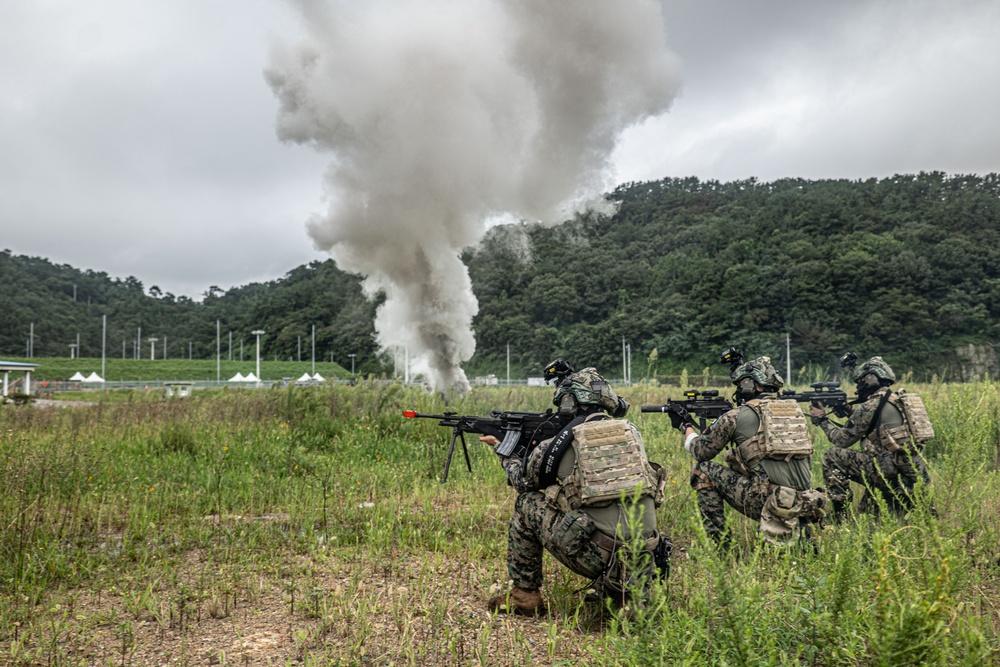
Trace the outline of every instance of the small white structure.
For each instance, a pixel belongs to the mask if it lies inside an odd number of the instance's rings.
[[[308,373],[304,373],[303,375],[296,380],[296,384],[310,384],[313,382],[313,378]]]
[[[544,378],[540,377],[528,377],[527,380],[527,386],[544,386],[547,384]]]
[[[325,378],[317,372],[312,377],[313,380],[317,382],[325,382]]]
[[[253,383],[259,382],[258,378],[257,378],[253,372],[252,372],[248,374],[248,375],[244,377],[244,382],[255,382]]]
[[[81,382],[85,380],[85,376],[81,373],[80,372],[76,372],[70,379],[69,377],[69,381],[74,382]]]
[[[228,382],[241,382],[245,381],[245,379],[243,375],[239,372],[237,372],[233,377],[228,380]]]
[[[83,382],[92,383],[102,383],[106,381],[99,376],[96,372],[93,372],[83,380]]]
[[[21,362],[12,362],[0,361],[0,371],[3,375],[2,392],[2,396],[7,396],[9,392],[9,372],[24,372],[23,391],[20,393],[27,394],[31,394],[31,374],[41,365]]]
[[[193,382],[167,382],[163,384],[168,398],[173,396],[184,397],[191,395],[194,384]]]

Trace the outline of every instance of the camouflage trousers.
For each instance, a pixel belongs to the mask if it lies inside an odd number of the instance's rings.
[[[517,587],[529,590],[539,589],[543,584],[542,551],[547,550],[560,562],[574,572],[587,578],[594,579],[601,575],[610,557],[610,553],[598,546],[590,539],[595,529],[593,522],[587,514],[581,510],[564,513],[552,507],[541,492],[527,492],[519,495],[509,524],[507,562],[509,577]]]
[[[706,532],[712,539],[720,539],[725,531],[724,501],[742,514],[753,520],[760,520],[762,510],[770,492],[770,484],[766,476],[748,477],[740,474],[727,466],[711,461],[700,461],[693,468],[691,478],[691,485],[696,491],[697,504]]]
[[[902,451],[891,453],[886,451],[874,456],[862,451],[835,447],[827,450],[822,462],[824,483],[835,513],[841,513],[852,501],[851,480],[873,491],[878,490],[890,505],[901,507],[911,507],[913,490],[919,479],[929,485],[930,480],[924,460],[919,454]]]

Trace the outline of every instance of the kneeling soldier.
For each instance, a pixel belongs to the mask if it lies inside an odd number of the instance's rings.
[[[561,432],[530,450],[525,461],[512,457],[500,458],[510,484],[519,492],[509,526],[507,566],[513,589],[493,595],[487,604],[491,610],[532,615],[545,612],[546,606],[540,591],[543,581],[542,556],[545,549],[573,572],[593,580],[595,589],[623,604],[629,592],[641,588],[653,573],[654,562],[664,568],[670,542],[656,532],[655,508],[662,502],[667,471],[648,461],[641,436],[633,423],[623,419],[629,406],[592,367],[568,375],[560,383],[552,400],[561,413],[575,416]],[[639,554],[627,554],[625,548],[637,541],[642,545]],[[486,435],[480,439],[495,446],[497,439]]]
[[[813,423],[819,425],[834,446],[823,457],[823,476],[836,521],[841,519],[851,501],[850,480],[864,485],[869,491],[877,490],[894,509],[905,509],[912,506],[914,488],[919,479],[926,485],[930,480],[921,452],[923,445],[935,435],[921,398],[904,390],[895,393],[889,388],[895,381],[895,375],[891,368],[879,355],[853,369],[852,377],[856,383],[859,403],[842,429],[827,419],[824,408],[815,406],[809,408]],[[850,450],[851,445],[859,441],[862,451]],[[844,357],[857,359],[852,353]]]
[[[685,435],[685,449],[698,461],[692,470],[691,483],[697,494],[697,502],[707,534],[718,542],[727,543],[723,500],[746,517],[760,521],[761,532],[769,542],[785,544],[800,536],[801,528],[822,518],[825,496],[812,488],[811,467],[812,444],[808,434],[804,415],[795,401],[777,399],[783,382],[767,357],[761,357],[738,366],[731,374],[736,390],[737,406],[720,417],[701,436],[678,415],[672,415],[675,424]],[[726,465],[711,461],[726,448]]]

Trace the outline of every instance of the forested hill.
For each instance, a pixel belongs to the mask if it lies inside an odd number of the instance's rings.
[[[311,360],[312,326],[316,327],[316,357],[350,365],[347,354],[356,353],[360,371],[379,372],[372,335],[375,305],[362,297],[359,278],[339,271],[332,261],[316,262],[295,268],[281,279],[261,284],[255,283],[225,291],[210,286],[200,302],[161,291],[156,285],[146,289],[137,278],[115,279],[102,272],[81,271],[67,265],[55,265],[44,259],[19,256],[0,251],[0,356],[24,357],[32,322],[34,326],[34,356],[69,356],[69,346],[80,333],[81,357],[101,356],[102,315],[108,315],[107,355],[122,357],[123,341],[127,358],[132,358],[140,327],[142,338],[141,357],[150,357],[149,336],[157,336],[156,358],[162,358],[165,337],[168,358],[216,358],[218,320],[222,338],[221,351],[228,358],[230,330],[233,334],[234,359],[243,340],[247,360],[253,358],[254,329],[263,329],[262,354],[265,358],[296,359]]]
[[[511,344],[512,376],[532,374],[555,355],[620,370],[623,336],[632,344],[633,377],[715,365],[721,348],[735,344],[754,354],[769,353],[784,367],[785,332],[790,333],[794,366],[829,366],[845,350],[884,355],[896,366],[922,374],[997,371],[992,345],[1000,320],[1000,176],[949,176],[932,173],[861,181],[702,182],[694,178],[622,185],[610,196],[621,205],[615,217],[584,216],[555,227],[512,225],[494,227],[481,246],[464,254],[481,308],[475,322],[478,352],[468,366],[471,373],[505,373],[507,343]],[[260,326],[269,332],[264,341],[266,356],[296,357],[299,336],[307,359],[312,323],[317,326],[317,356],[345,363],[356,352],[359,370],[380,372],[371,335],[374,306],[363,299],[358,278],[342,273],[329,261],[296,268],[280,280],[228,290],[208,289],[202,303],[161,293],[131,277],[123,280],[7,253],[0,253],[0,355],[23,356],[30,322],[35,322],[35,356],[65,355],[79,330],[84,357],[99,354],[101,314],[109,314],[109,354],[120,354],[123,339],[130,354],[138,326],[145,335],[169,336],[171,357],[187,356],[189,341],[195,357],[215,356],[216,320],[221,320],[225,355],[230,331],[250,343],[249,331]]]
[[[513,349],[532,351],[531,364],[543,363],[556,349],[573,357],[620,365],[622,335],[632,341],[634,378],[646,373],[648,356],[655,347],[660,360],[681,359],[715,365],[719,351],[730,344],[783,359],[785,332],[791,333],[794,364],[828,365],[849,348],[865,355],[879,354],[918,371],[958,370],[961,345],[990,343],[997,335],[1000,309],[1000,176],[955,176],[933,173],[864,181],[701,182],[693,178],[624,185],[611,195],[622,207],[614,218],[587,217],[553,228],[527,227],[531,252],[526,260],[519,250],[530,246],[507,229],[498,229],[468,258],[481,309],[476,323],[479,356],[500,360],[508,339]],[[972,350],[996,367],[990,346]]]

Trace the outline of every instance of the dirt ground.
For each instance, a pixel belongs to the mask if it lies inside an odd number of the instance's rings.
[[[78,590],[59,595],[59,601],[38,609],[39,648],[83,664],[144,666],[333,664],[340,665],[547,665],[567,661],[575,664],[584,654],[588,631],[559,629],[559,639],[553,641],[549,619],[497,616],[485,610],[488,589],[480,585],[485,572],[471,571],[469,563],[432,556],[408,563],[405,557],[380,572],[364,564],[290,554],[278,571],[235,572],[207,561],[202,554],[190,553],[171,576],[172,582],[147,582],[148,596],[141,596],[142,581],[105,591]],[[230,582],[221,594],[204,594],[206,576]],[[45,651],[38,656],[47,665]]]

